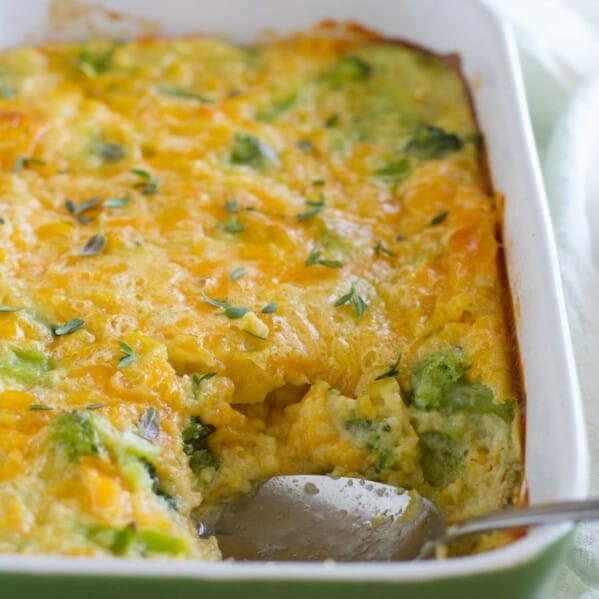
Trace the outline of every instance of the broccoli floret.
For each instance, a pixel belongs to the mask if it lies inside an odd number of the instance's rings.
[[[446,434],[436,431],[423,432],[420,436],[421,459],[420,461],[425,479],[430,484],[434,486],[444,486],[451,482],[456,469],[460,464],[465,454],[458,444]]]
[[[68,458],[74,460],[86,455],[91,455],[99,453],[101,443],[98,434],[93,425],[91,414],[87,411],[72,411],[59,413],[50,424],[49,429],[49,433],[50,437],[58,449],[64,453]]]
[[[8,377],[24,385],[34,385],[38,383],[45,373],[49,372],[55,368],[53,361],[45,354],[34,349],[17,347],[16,346],[11,348],[0,364],[0,375]]]
[[[427,409],[440,409],[449,390],[465,377],[468,367],[460,348],[454,348],[446,352],[432,355],[425,358],[418,363],[412,375],[413,402],[417,407]]]
[[[417,364],[411,377],[412,389],[412,402],[415,407],[427,410],[442,410],[448,412],[465,412],[475,414],[493,414],[507,422],[511,422],[515,413],[515,402],[495,403],[493,391],[486,385],[470,381],[468,374],[469,365],[459,348],[453,348],[447,352],[432,355],[425,358]]]
[[[213,432],[214,428],[204,424],[196,417],[192,417],[187,426],[182,432],[183,446],[184,451],[189,457],[189,466],[195,474],[207,467],[218,468],[219,464],[218,458],[209,448],[207,442],[209,435]]]
[[[354,56],[345,56],[338,60],[331,70],[326,74],[325,79],[331,83],[335,87],[340,87],[346,83],[363,81],[371,75],[372,71],[372,66],[361,58]]]
[[[426,124],[422,124],[416,130],[413,137],[406,144],[404,150],[408,153],[414,154],[424,158],[441,158],[450,153],[461,150],[463,146],[461,139],[455,134],[446,132],[441,128]]]

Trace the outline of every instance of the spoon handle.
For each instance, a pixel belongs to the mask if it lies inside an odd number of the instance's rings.
[[[599,498],[562,502],[537,505],[498,512],[461,522],[447,528],[445,540],[450,540],[467,535],[524,526],[531,526],[564,522],[576,522],[599,519]]]

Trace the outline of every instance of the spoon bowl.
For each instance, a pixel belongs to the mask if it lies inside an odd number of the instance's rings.
[[[224,558],[260,561],[402,561],[431,557],[437,545],[463,536],[517,527],[572,521],[599,519],[599,499],[558,503],[505,510],[464,521],[446,528],[440,511],[433,503],[416,493],[380,483],[354,478],[312,475],[275,476],[256,486],[250,493],[236,495],[230,500],[199,514],[202,536],[216,536]]]

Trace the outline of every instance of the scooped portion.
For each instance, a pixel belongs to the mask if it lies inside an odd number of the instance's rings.
[[[196,507],[223,500],[272,475],[313,473],[363,477],[415,490],[439,504],[448,523],[518,502],[522,475],[520,389],[499,237],[500,213],[482,170],[482,142],[456,62],[386,40],[357,27],[326,24],[306,32],[245,47],[217,39],[197,37],[117,43],[105,40],[15,49],[0,56],[0,552],[220,559],[216,541],[197,535]],[[467,549],[477,551],[510,539],[496,534]]]

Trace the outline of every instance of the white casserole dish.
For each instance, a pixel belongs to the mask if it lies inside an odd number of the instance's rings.
[[[526,473],[531,503],[586,497],[588,486],[588,462],[581,406],[548,210],[528,117],[523,85],[515,45],[510,33],[482,2],[467,0],[393,0],[221,0],[217,3],[199,0],[93,0],[93,4],[142,19],[113,20],[106,12],[80,9],[89,2],[38,0],[0,0],[0,48],[59,39],[80,39],[99,34],[119,37],[143,34],[162,35],[201,33],[226,36],[244,42],[267,28],[283,33],[310,26],[323,19],[354,20],[386,36],[403,39],[440,53],[458,52],[472,93],[480,126],[486,139],[491,175],[495,189],[505,196],[505,223],[503,235],[526,392]],[[542,582],[553,568],[571,527],[566,525],[537,528],[511,545],[489,553],[441,562],[378,564],[208,564],[180,561],[76,560],[56,557],[0,556],[0,588],[26,598],[52,588],[63,597],[79,596],[163,596],[167,589],[178,589],[178,596],[193,596],[219,589],[221,596],[301,596],[343,590],[344,597],[355,595],[365,581],[394,596],[477,596],[488,591],[494,596],[529,597],[542,592]],[[152,578],[152,587],[143,585]]]

